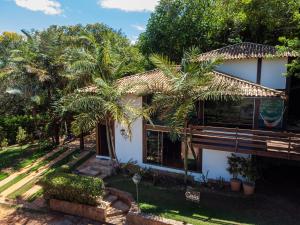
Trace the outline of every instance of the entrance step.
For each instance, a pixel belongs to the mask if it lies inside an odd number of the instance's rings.
[[[107,218],[116,216],[121,215],[125,214],[123,213],[122,210],[114,208],[115,207],[109,207],[107,210]]]
[[[122,211],[123,213],[127,213],[129,210],[129,206],[125,203],[122,201],[119,200],[115,202],[112,204],[112,207]]]
[[[118,200],[118,197],[114,195],[108,194],[110,195],[105,196],[103,200],[105,203],[105,204],[110,206],[111,205]]]

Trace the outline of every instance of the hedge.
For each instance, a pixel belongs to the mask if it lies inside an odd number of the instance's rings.
[[[90,177],[64,173],[55,173],[47,176],[42,179],[40,183],[43,188],[44,192],[44,197],[46,200],[53,199],[63,200],[92,206],[96,206],[99,205],[101,198],[104,193],[104,185],[103,181],[99,178]]]

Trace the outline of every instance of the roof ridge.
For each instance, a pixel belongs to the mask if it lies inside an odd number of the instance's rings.
[[[157,68],[154,69],[142,72],[135,74],[130,75],[122,77],[118,79],[117,80],[117,81],[121,81],[129,78],[130,77],[136,77],[149,73],[156,71],[159,71],[159,69]]]

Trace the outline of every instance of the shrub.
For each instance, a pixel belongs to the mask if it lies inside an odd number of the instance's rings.
[[[246,182],[255,184],[255,182],[258,178],[258,170],[256,165],[254,161],[250,156],[246,158],[244,158],[242,159],[241,166],[241,175],[245,178]]]
[[[18,144],[23,144],[26,140],[28,136],[26,130],[25,130],[21,127],[19,127],[18,130],[17,137],[16,135],[16,140]]]
[[[103,181],[99,178],[81,176],[73,174],[61,173],[54,173],[43,178],[40,182],[43,188],[44,192],[44,197],[46,200],[53,199],[63,200],[67,201],[72,202],[94,206],[99,205],[100,200],[104,193],[104,185]]]
[[[8,142],[7,138],[6,138],[2,139],[2,140],[0,144],[0,149],[2,149],[8,147]]]
[[[230,154],[232,155],[227,157],[228,159],[228,165],[229,165],[227,169],[227,171],[231,174],[233,179],[237,179],[239,174],[241,173],[241,167],[242,157],[240,157],[234,154]]]

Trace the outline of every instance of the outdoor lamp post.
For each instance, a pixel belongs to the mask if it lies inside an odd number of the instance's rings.
[[[139,206],[138,191],[138,185],[140,182],[142,177],[137,172],[132,178],[132,179],[136,186],[137,199],[137,203]]]

